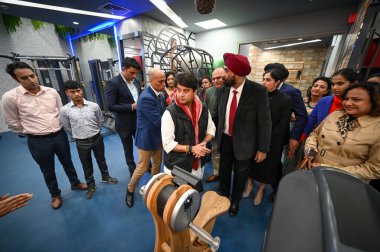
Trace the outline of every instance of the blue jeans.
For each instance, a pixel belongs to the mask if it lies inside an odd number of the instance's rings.
[[[58,187],[58,183],[56,178],[55,169],[54,155],[56,154],[63,167],[65,172],[69,179],[71,185],[76,185],[80,182],[77,176],[77,174],[71,159],[70,148],[68,140],[66,133],[63,130],[56,135],[51,137],[43,136],[28,136],[28,147],[31,154],[33,158],[37,163],[40,167],[42,173],[46,184],[52,197],[60,196],[61,191]]]

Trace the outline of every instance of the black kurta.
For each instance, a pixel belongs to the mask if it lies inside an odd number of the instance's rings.
[[[281,167],[281,158],[284,145],[286,145],[288,141],[289,128],[292,103],[291,98],[287,95],[277,90],[275,90],[269,93],[268,92],[269,97],[271,117],[272,123],[272,129],[270,146],[270,150],[267,154],[266,158],[263,162],[259,163],[252,162],[252,166],[250,172],[250,177],[257,181],[267,184],[272,184],[276,177],[277,172]]]

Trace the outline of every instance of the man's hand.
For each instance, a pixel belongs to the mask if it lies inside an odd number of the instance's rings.
[[[137,108],[137,103],[136,102],[132,104],[132,109],[135,111]]]
[[[203,157],[205,156],[212,151],[206,147],[206,142],[203,142],[199,143],[199,144],[192,147],[192,152],[196,159],[197,158]]]
[[[22,194],[21,194],[10,197],[9,194],[2,196],[0,196],[0,217],[1,217],[17,209],[27,205],[28,204],[27,201],[28,201],[32,198],[32,194],[26,193]]]
[[[293,156],[299,145],[298,141],[294,139],[289,139],[289,151],[288,156],[291,158],[293,158]]]
[[[267,154],[263,152],[257,151],[256,156],[255,154],[255,159],[254,159],[256,163],[259,163],[265,160],[266,158],[266,156]]]

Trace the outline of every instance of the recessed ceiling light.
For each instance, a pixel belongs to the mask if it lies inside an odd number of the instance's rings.
[[[165,1],[161,0],[150,0],[158,9],[166,15],[181,28],[185,28],[188,27],[180,17],[167,5]]]
[[[73,24],[75,25],[79,25],[79,22],[74,21]]]
[[[303,38],[299,38],[296,40],[301,41],[303,40]]]
[[[210,29],[222,27],[226,26],[226,24],[217,19],[213,19],[211,20],[204,21],[202,22],[198,22],[194,24],[198,26],[199,26],[205,29]]]
[[[294,43],[278,46],[271,47],[265,48],[263,49],[267,50],[276,49],[278,48],[289,47],[302,44],[313,43],[319,42],[322,40],[320,39],[316,39],[314,40],[306,41],[302,42]]]
[[[23,6],[36,8],[45,9],[63,12],[79,14],[84,15],[94,16],[106,18],[117,19],[121,20],[126,18],[124,16],[120,16],[102,13],[96,12],[87,11],[76,9],[70,8],[51,5],[42,4],[38,3],[23,1],[5,0],[1,0],[0,2],[10,4]]]

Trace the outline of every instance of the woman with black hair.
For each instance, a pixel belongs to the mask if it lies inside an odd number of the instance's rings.
[[[265,160],[259,163],[253,161],[247,182],[246,188],[243,194],[243,197],[248,197],[251,191],[253,183],[251,179],[253,179],[260,182],[259,188],[255,195],[254,202],[255,206],[261,203],[263,197],[266,184],[274,184],[276,181],[277,174],[282,168],[281,158],[283,149],[288,142],[288,136],[290,121],[290,117],[292,109],[292,101],[290,97],[277,89],[282,81],[282,72],[278,69],[274,68],[265,72],[263,76],[263,84],[267,89],[269,98],[272,126],[270,149]]]
[[[342,104],[343,108],[332,113],[316,128],[306,140],[305,151],[311,149],[315,151],[316,155],[313,161],[315,166],[324,166],[336,168],[347,172],[358,177],[364,181],[380,178],[380,134],[379,130],[380,124],[380,95],[378,86],[368,82],[352,84],[342,95],[343,100]]]
[[[206,90],[210,88],[212,85],[212,81],[210,77],[209,76],[205,76],[200,79],[200,85],[197,94],[199,98],[200,98],[202,102],[205,102],[206,100]]]
[[[313,130],[316,127],[331,113],[342,108],[342,96],[345,90],[353,83],[357,82],[358,75],[354,69],[350,68],[344,68],[334,73],[331,78],[332,84],[332,89],[334,96],[329,96],[323,97],[314,108],[311,113],[309,117],[308,122],[303,135],[300,140],[301,141],[307,137]]]
[[[171,104],[174,101],[176,92],[175,73],[171,71],[165,73],[166,80],[165,81],[165,85],[166,87],[163,93],[165,101],[165,106],[167,106]]]
[[[330,79],[321,75],[313,80],[312,84],[307,90],[307,97],[304,98],[305,106],[309,116],[311,112],[315,106],[319,101],[322,97],[330,95],[331,89],[332,84]]]

